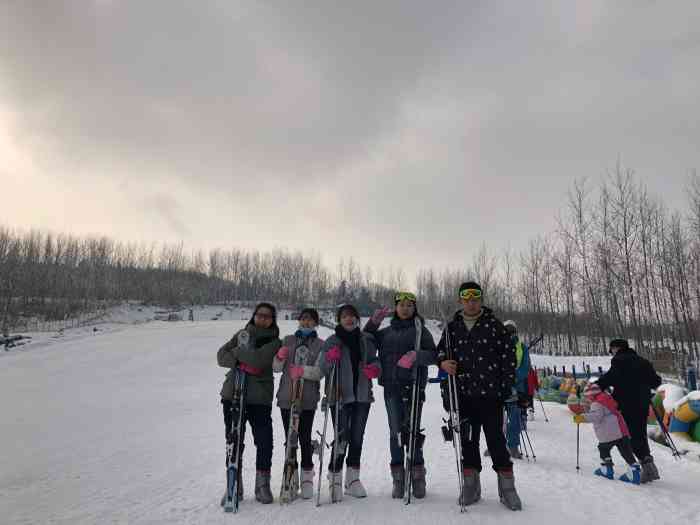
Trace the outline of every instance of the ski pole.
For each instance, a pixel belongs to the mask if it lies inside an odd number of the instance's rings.
[[[576,468],[577,474],[580,474],[580,463],[579,459],[580,453],[580,423],[577,423],[577,437],[576,458]]]
[[[544,406],[541,396],[539,393],[539,391],[537,391],[537,397],[541,405],[541,406],[545,420],[545,422],[549,422]]]
[[[526,438],[530,448],[533,460],[533,462],[536,462],[536,457],[527,429],[524,429],[524,434]]]
[[[655,406],[650,402],[652,409],[667,442],[672,451],[672,454],[675,459],[681,459],[681,455],[672,438],[668,430],[661,417],[657,411]]]

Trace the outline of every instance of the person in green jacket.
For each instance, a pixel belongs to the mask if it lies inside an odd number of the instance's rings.
[[[221,394],[227,439],[231,431],[232,421],[234,378],[236,368],[248,374],[245,410],[245,420],[251,425],[256,451],[256,469],[255,496],[257,501],[267,504],[273,502],[273,497],[270,487],[270,476],[273,449],[272,408],[274,385],[272,370],[273,359],[281,344],[274,305],[267,303],[261,303],[256,306],[253,316],[244,329],[238,332],[218,350],[217,359],[219,366],[232,369],[227,373]],[[244,331],[249,334],[249,342],[247,346],[239,346],[238,340],[239,334]],[[239,498],[242,497],[242,481],[239,475]],[[245,425],[241,432],[245,433]]]

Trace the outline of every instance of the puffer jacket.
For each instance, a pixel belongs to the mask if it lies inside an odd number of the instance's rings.
[[[283,361],[278,360],[276,356],[273,361],[273,372],[283,372],[278,388],[276,398],[278,407],[289,410],[291,406],[291,398],[292,382],[289,373],[289,365],[295,363],[296,349],[303,345],[309,349],[303,366],[304,370],[303,376],[304,382],[302,394],[302,410],[315,410],[320,399],[320,382],[322,375],[320,366],[321,350],[324,341],[315,336],[309,337],[302,336],[300,331],[283,339],[282,346],[289,348],[289,357]]]
[[[596,381],[602,391],[612,386],[614,388],[613,397],[618,403],[621,411],[639,411],[645,414],[651,398],[650,390],[658,387],[661,383],[661,379],[658,375],[649,361],[640,356],[633,349],[620,349],[611,360],[611,368]]]
[[[600,402],[593,401],[590,406],[590,410],[582,414],[586,422],[592,423],[597,438],[600,443],[606,443],[618,440],[627,435],[625,431],[621,426],[618,416]]]
[[[358,374],[357,395],[355,395],[354,380],[354,374],[350,354],[350,350],[337,335],[333,334],[324,343],[321,350],[322,354],[320,362],[321,371],[325,377],[326,385],[329,384],[331,365],[325,358],[326,352],[335,346],[339,346],[341,350],[341,360],[339,364],[340,401],[342,405],[354,402],[365,403],[375,402],[372,390],[372,381],[360,370]],[[381,364],[377,356],[376,342],[372,335],[362,332],[360,338],[361,354],[360,366],[373,364],[381,368]],[[335,404],[335,387],[332,392],[328,393],[329,401]]]
[[[494,399],[504,401],[511,397],[515,384],[516,355],[511,336],[507,332],[500,320],[495,317],[491,309],[482,306],[482,313],[470,331],[466,328],[461,311],[457,312],[444,331],[437,348],[437,360],[438,364],[447,359],[446,332],[449,333],[450,345],[454,360],[458,362],[457,373],[457,386],[465,397]]]
[[[385,396],[390,396],[399,392],[402,386],[413,381],[413,371],[416,370],[419,383],[424,389],[427,382],[428,366],[436,363],[435,344],[432,335],[427,328],[423,327],[421,331],[420,347],[416,349],[416,328],[414,319],[402,320],[394,316],[391,321],[389,326],[381,329],[370,319],[364,327],[364,331],[375,336],[382,369],[382,373],[379,379],[379,385],[383,386]],[[397,362],[403,355],[412,350],[416,350],[416,359],[411,370],[404,369],[397,366]]]
[[[274,382],[272,372],[272,361],[281,344],[278,327],[264,329],[258,328],[249,323],[244,329],[238,332],[218,350],[217,359],[219,366],[232,369],[227,373],[221,392],[222,399],[232,401],[236,368],[241,362],[261,370],[259,375],[248,374],[246,392],[246,405],[271,405],[274,393]],[[243,347],[238,345],[238,336],[242,331],[247,331],[250,335],[249,346]]]

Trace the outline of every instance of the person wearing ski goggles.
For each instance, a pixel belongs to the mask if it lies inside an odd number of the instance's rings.
[[[405,422],[409,421],[413,381],[419,381],[419,398],[417,416],[419,422],[427,377],[427,366],[435,363],[435,343],[429,331],[423,327],[424,321],[418,312],[415,293],[402,291],[395,294],[393,314],[388,327],[379,328],[383,321],[393,310],[387,307],[376,310],[364,327],[364,331],[375,336],[382,369],[379,383],[383,390],[389,430],[390,468],[393,483],[392,498],[404,498],[407,481],[411,483],[412,495],[419,499],[424,498],[426,493],[425,462],[423,455],[423,444],[425,438],[419,431],[415,437],[415,453],[413,457],[413,465],[405,467],[405,448],[404,443],[408,443],[405,427]],[[420,345],[416,348],[417,338],[420,337]]]
[[[472,432],[460,432],[462,455],[460,467],[462,471],[462,491],[458,498],[461,505],[470,505],[481,499],[480,472],[482,468],[479,446],[480,433],[483,428],[493,466],[498,478],[498,492],[502,503],[511,510],[521,510],[522,504],[515,488],[512,462],[507,449],[503,428],[504,402],[512,396],[515,384],[516,355],[511,336],[492,310],[482,304],[483,292],[478,282],[464,282],[459,288],[458,295],[462,307],[445,328],[437,348],[437,361],[442,371],[455,378],[458,395],[457,403],[444,402],[445,395],[449,396],[448,389],[443,387],[443,406],[458,406],[458,421],[468,421]]]

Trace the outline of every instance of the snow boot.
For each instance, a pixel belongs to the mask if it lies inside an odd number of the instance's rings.
[[[311,499],[313,496],[314,469],[302,469],[301,476],[301,494],[303,499]]]
[[[392,491],[392,498],[397,499],[402,498],[404,494],[405,486],[404,469],[402,465],[391,465],[390,468],[393,482]]]
[[[343,479],[343,475],[342,470],[339,472],[335,472],[329,471],[327,476],[329,481],[330,489],[331,502],[334,503],[342,501],[343,495],[342,485]]]
[[[412,478],[412,488],[413,496],[418,499],[422,499],[425,498],[426,492],[426,470],[424,465],[416,465],[413,467]]]
[[[473,504],[480,500],[481,496],[480,473],[476,469],[466,468],[463,471],[463,482],[462,493],[458,499],[458,504],[466,506]]]
[[[635,463],[635,464],[629,466],[627,471],[620,476],[619,479],[621,481],[639,485],[641,480],[640,465]]]
[[[255,499],[259,502],[265,504],[269,504],[273,502],[273,496],[270,487],[270,471],[265,471],[259,470],[256,472],[255,489]]]
[[[596,469],[594,472],[595,475],[603,477],[612,480],[614,479],[614,474],[613,463],[609,462],[602,463],[600,468]]]
[[[498,480],[498,490],[501,503],[511,510],[516,511],[522,510],[522,504],[515,488],[513,470],[501,470],[497,472]]]
[[[366,491],[359,478],[360,472],[359,466],[357,467],[352,467],[348,466],[346,470],[345,489],[345,493],[357,498],[363,498],[367,496]]]
[[[518,447],[511,447],[513,448],[508,448],[508,451],[512,459],[522,459],[523,455],[520,451]]]
[[[641,470],[640,483],[647,483],[655,480],[659,480],[660,476],[657,468],[653,460],[653,456],[647,456],[642,460],[641,465]]]

